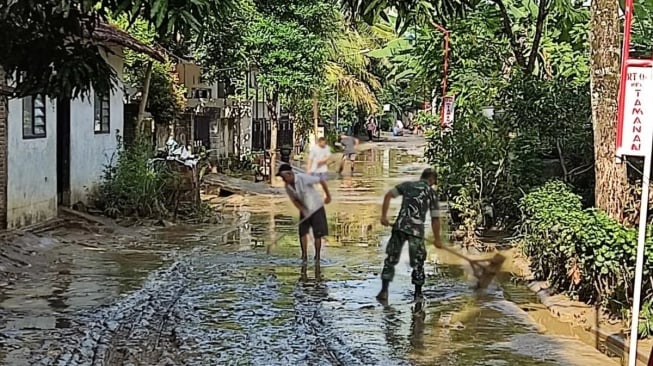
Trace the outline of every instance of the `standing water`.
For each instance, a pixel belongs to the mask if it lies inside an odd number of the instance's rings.
[[[28,292],[14,291],[0,296],[0,360],[6,365],[36,364],[43,365],[483,365],[611,365],[616,363],[577,340],[545,334],[519,306],[505,299],[501,284],[479,293],[472,290],[463,266],[444,264],[437,252],[427,267],[428,277],[424,292],[427,302],[424,311],[416,314],[412,310],[412,288],[406,247],[390,288],[389,306],[380,305],[374,298],[380,287],[380,272],[389,231],[379,225],[380,205],[384,193],[402,180],[416,179],[424,166],[415,155],[396,147],[366,150],[357,157],[353,187],[341,188],[341,181],[333,178],[329,184],[334,200],[327,208],[330,232],[321,263],[300,264],[296,211],[285,199],[261,199],[238,206],[234,221],[225,227],[175,228],[158,233],[156,249],[143,253],[125,250],[84,260],[78,258],[66,283],[58,284],[57,301],[35,301],[30,309]],[[35,316],[57,319],[59,325],[40,327],[23,325],[26,318]],[[391,211],[397,211],[399,200],[394,201]]]

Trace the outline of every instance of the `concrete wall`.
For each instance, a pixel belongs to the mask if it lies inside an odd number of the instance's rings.
[[[110,100],[110,117],[109,134],[95,134],[94,129],[94,97],[89,100],[73,100],[71,106],[71,142],[70,146],[71,164],[70,168],[71,176],[71,203],[87,202],[87,195],[99,182],[106,165],[117,158],[117,134],[122,135],[124,118],[124,94],[122,88],[118,88],[113,91]],[[115,53],[105,56],[121,78],[123,73],[123,67],[122,52],[120,48],[111,49]]]
[[[56,216],[57,212],[57,121],[56,100],[46,99],[46,138],[23,139],[22,124],[22,99],[13,99],[8,102],[7,126],[7,228],[15,228],[46,220]],[[123,92],[121,88],[115,90],[110,99],[110,134],[94,134],[94,115],[93,98],[82,100],[78,99],[71,101],[71,125],[70,162],[71,202],[86,201],[88,191],[98,182],[105,166],[117,149],[116,139],[117,133],[123,129]],[[115,54],[106,56],[112,67],[122,76],[123,65],[121,48],[114,48]]]
[[[246,154],[251,153],[252,145],[252,117],[248,116],[244,116],[239,123],[241,123],[240,138],[241,153]]]
[[[8,126],[7,207],[7,228],[13,228],[28,225],[54,217],[57,213],[56,144],[56,101],[46,98],[46,138],[23,139],[22,124],[22,99],[13,99],[9,101]]]
[[[215,151],[213,156],[224,157],[234,153],[233,144],[234,129],[232,124],[228,118],[215,118],[210,123],[210,148]]]

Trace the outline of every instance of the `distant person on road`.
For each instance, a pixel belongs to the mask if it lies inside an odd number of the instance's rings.
[[[394,279],[395,267],[399,261],[403,245],[408,241],[409,248],[410,264],[413,269],[412,274],[412,282],[415,287],[415,301],[422,300],[422,287],[425,281],[424,264],[427,255],[424,243],[424,230],[426,215],[430,212],[432,230],[434,237],[434,243],[437,248],[443,247],[440,240],[440,220],[438,196],[432,187],[437,183],[437,176],[435,171],[429,168],[423,171],[420,180],[401,183],[386,193],[383,203],[380,223],[385,226],[391,225],[387,217],[390,201],[399,196],[403,197],[401,208],[396,220],[392,228],[392,233],[386,248],[386,257],[382,273],[382,288],[376,299],[385,302],[388,298],[388,291],[389,283]]]
[[[404,126],[403,122],[401,120],[397,120],[393,129],[393,136],[403,136],[403,132]]]
[[[339,174],[343,177],[350,183],[351,178],[353,174],[354,166],[354,162],[356,158],[356,148],[359,143],[358,139],[348,135],[342,132],[340,142],[344,149],[343,155],[340,166],[339,170]]]
[[[373,141],[373,137],[376,131],[377,126],[375,120],[373,116],[369,116],[366,124],[366,128],[368,136],[368,141]]]
[[[328,165],[327,164],[330,158],[331,154],[330,148],[327,144],[325,137],[319,137],[316,144],[311,147],[308,157],[307,162],[306,173],[316,176],[323,180],[327,180]]]
[[[331,203],[331,196],[326,181],[318,177],[300,173],[294,173],[290,164],[282,164],[279,168],[277,175],[281,177],[285,184],[285,189],[290,199],[300,212],[300,218],[299,231],[301,247],[301,258],[304,263],[307,259],[307,250],[308,236],[311,229],[313,230],[314,243],[315,249],[315,260],[320,261],[321,246],[322,238],[328,236],[328,227],[326,214],[324,205]],[[315,184],[320,184],[325,192],[326,196],[323,200],[321,193],[314,188]]]

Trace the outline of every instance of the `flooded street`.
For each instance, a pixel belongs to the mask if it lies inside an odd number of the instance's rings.
[[[413,151],[407,151],[400,145],[369,149],[359,154],[355,167],[354,187],[344,188],[335,176],[330,182],[334,202],[327,207],[330,234],[322,255],[322,263],[300,264],[297,228],[298,214],[285,197],[235,199],[222,224],[198,227],[180,226],[144,233],[149,240],[126,239],[107,249],[65,245],[57,248],[66,261],[0,291],[0,361],[2,365],[474,365],[614,365],[618,364],[577,339],[550,334],[536,323],[518,304],[533,301],[528,291],[510,284],[509,273],[483,293],[472,291],[465,268],[429,247],[428,279],[423,291],[427,300],[425,311],[415,316],[412,311],[412,288],[406,247],[391,286],[389,305],[384,307],[373,298],[380,289],[380,273],[389,231],[378,223],[383,193],[402,180],[416,179],[424,166],[419,160],[420,148],[409,142]],[[396,213],[400,200],[395,200],[391,212]]]

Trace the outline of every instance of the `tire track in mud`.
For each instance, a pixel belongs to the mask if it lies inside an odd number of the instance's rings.
[[[322,283],[316,284],[291,283],[278,279],[274,273],[246,264],[221,262],[219,270],[209,267],[201,278],[205,278],[210,273],[231,273],[235,275],[223,279],[220,283],[209,283],[201,280],[194,284],[179,304],[195,303],[203,305],[192,313],[179,308],[179,324],[175,330],[184,365],[204,365],[209,364],[232,365],[365,365],[378,365],[378,361],[360,350],[353,349],[346,341],[347,335],[340,329],[336,329],[328,319],[334,315],[321,306],[328,295],[326,286]]]
[[[256,267],[263,261],[270,266],[269,258],[223,254],[216,258],[194,255],[174,263],[166,269],[153,273],[140,289],[111,306],[80,315],[79,328],[55,341],[44,344],[31,358],[34,365],[76,366],[81,365],[101,366],[118,365],[204,365],[209,364],[232,365],[377,365],[381,362],[360,346],[355,347],[348,341],[349,335],[328,319],[335,317],[335,312],[321,305],[328,296],[327,283],[292,283],[278,279],[274,273]]]
[[[160,340],[162,335],[169,336],[169,313],[185,290],[190,270],[183,262],[176,262],[165,270],[156,272],[150,276],[150,280],[146,281],[143,288],[133,293],[114,305],[80,316],[87,322],[79,330],[56,343],[49,342],[33,356],[32,364],[39,365],[75,366],[80,365],[154,365],[165,356]]]

